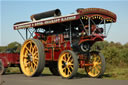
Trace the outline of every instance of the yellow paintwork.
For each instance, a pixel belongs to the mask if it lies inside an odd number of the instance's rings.
[[[88,62],[93,64],[93,66],[90,66],[86,67],[87,69],[86,68],[88,75],[92,76],[90,77],[95,77],[99,75],[101,71],[101,59],[99,55],[93,54],[91,55],[93,59],[90,59],[92,60]]]
[[[26,40],[23,45],[20,53],[20,62],[21,68],[24,74],[28,76],[32,76],[35,72],[38,65],[38,59],[39,61],[38,54],[38,49],[36,45],[33,40]]]
[[[73,59],[72,55],[68,52],[66,52],[62,54],[61,55],[58,61],[58,65],[59,71],[62,76],[66,78],[70,76],[71,75],[74,68]]]

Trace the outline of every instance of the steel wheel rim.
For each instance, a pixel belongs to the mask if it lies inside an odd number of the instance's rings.
[[[30,76],[34,74],[37,68],[39,61],[39,56],[38,49],[36,45],[32,40],[29,40],[25,42],[21,50],[20,59],[21,66],[22,70],[24,73],[25,74],[28,76]]]
[[[64,77],[68,77],[71,76],[72,72],[73,72],[74,66],[73,58],[71,54],[67,52],[66,52],[62,54],[59,59],[59,70],[60,74]]]
[[[93,65],[94,66],[90,66],[86,67],[86,68],[88,75],[92,76],[90,77],[94,77],[98,76],[101,72],[101,70],[102,64],[100,55],[94,54],[91,55],[91,60],[90,58],[89,63],[92,63]]]

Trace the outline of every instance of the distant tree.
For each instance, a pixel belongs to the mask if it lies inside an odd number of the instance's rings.
[[[120,58],[124,63],[128,63],[128,48],[123,48],[120,52]]]
[[[7,48],[7,46],[0,46],[0,52],[4,52]]]
[[[127,48],[128,48],[128,41],[125,45],[124,43],[124,47]]]
[[[101,51],[104,55],[106,59],[106,63],[107,62],[110,64],[118,64],[119,59],[118,61],[119,54],[119,50],[114,46],[109,46],[105,48]]]
[[[17,42],[13,42],[9,44],[8,45],[8,49],[11,50],[15,51],[16,52],[20,52],[21,44]]]
[[[96,42],[91,48],[93,50],[100,50],[98,51],[102,50],[109,45],[108,41],[98,41],[100,42]]]
[[[8,43],[8,48],[13,48],[19,46],[17,45],[21,45],[17,42],[13,42],[9,44]]]

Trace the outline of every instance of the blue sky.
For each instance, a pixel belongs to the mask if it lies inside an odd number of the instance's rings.
[[[59,8],[61,11],[63,16],[64,15],[69,14],[75,12],[76,9],[79,8],[103,8],[111,11],[117,14],[117,22],[113,24],[108,36],[105,40],[110,41],[119,42],[123,44],[127,43],[128,41],[128,21],[127,23],[128,15],[128,1],[122,0],[115,1],[117,0],[110,1],[108,0],[107,1],[103,0],[102,1],[98,0],[94,0],[90,1],[86,0],[85,1],[83,0],[79,1],[75,0],[70,1],[68,0],[63,1],[63,0],[58,1],[46,0],[48,1],[34,0],[36,1],[32,0],[2,0],[0,4],[1,4],[0,7],[1,11],[0,16],[1,23],[0,24],[0,46],[6,45],[10,43],[11,42],[16,41],[22,43],[24,42],[20,36],[17,31],[13,30],[13,25],[15,22],[24,21],[31,21],[30,18],[31,15],[37,13],[43,12],[54,9]]]

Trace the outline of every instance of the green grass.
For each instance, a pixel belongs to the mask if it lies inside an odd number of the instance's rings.
[[[119,67],[111,66],[107,66],[106,69],[106,71],[103,76],[104,79],[108,79],[121,80],[128,80],[128,67]],[[9,74],[17,74],[15,73],[20,74],[20,71],[18,67],[10,67],[8,68],[6,73]],[[77,76],[81,77],[85,77],[83,76],[87,77],[86,74],[85,70],[80,68],[78,70]],[[48,67],[45,67],[44,72],[43,70],[42,74],[52,75],[52,73],[50,72]]]
[[[20,73],[20,71],[18,67],[8,67],[6,71],[6,74],[15,74]]]
[[[107,71],[105,73],[104,78],[111,79],[124,80],[128,80],[128,68],[126,67],[115,67],[113,68],[111,69],[113,70]]]

